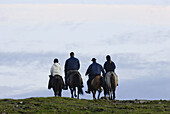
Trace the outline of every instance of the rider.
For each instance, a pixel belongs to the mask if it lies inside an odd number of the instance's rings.
[[[104,63],[104,68],[106,72],[107,73],[111,71],[115,72],[116,66],[115,64],[111,59],[110,55],[107,55],[106,58],[107,61]],[[103,84],[105,84],[104,77],[103,79]]]
[[[90,94],[90,89],[92,78],[93,80],[96,76],[101,75],[101,71],[102,72],[104,76],[105,74],[104,70],[102,66],[102,64],[101,66],[98,62],[97,64],[95,57],[94,59],[93,57],[91,61],[93,62],[88,68],[85,75],[88,75],[89,77],[88,82],[87,80],[88,90],[84,92],[86,92],[86,93]]]
[[[113,71],[114,72],[116,68],[115,64],[111,59],[110,55],[107,55],[106,58],[107,61],[104,63],[104,68],[106,72],[106,73],[110,71]]]
[[[70,72],[71,74],[71,70],[72,72],[73,70],[78,72],[80,76],[81,76],[79,72],[78,71],[80,68],[80,64],[78,59],[74,57],[74,52],[71,52],[70,54],[70,58],[66,60],[65,65],[64,69],[65,68],[64,72],[65,70],[65,89],[68,89],[67,79]],[[83,88],[83,82],[81,79],[81,85]]]
[[[48,86],[48,89],[51,89],[52,87],[52,80],[53,76],[61,76],[62,82],[63,82],[63,86],[64,88],[64,83],[63,79],[61,75],[61,67],[59,63],[58,64],[58,60],[56,57],[54,60],[54,64],[52,66],[50,70],[50,74],[52,75],[49,76],[50,78]]]

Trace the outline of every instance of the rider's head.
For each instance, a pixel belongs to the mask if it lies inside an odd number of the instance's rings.
[[[96,62],[96,59],[94,58],[93,57],[91,61],[93,62]]]
[[[54,63],[58,63],[58,59],[56,57],[54,60]]]
[[[74,57],[74,52],[71,52],[70,55],[70,57]]]
[[[110,61],[111,59],[110,55],[107,55],[106,58],[107,61]]]

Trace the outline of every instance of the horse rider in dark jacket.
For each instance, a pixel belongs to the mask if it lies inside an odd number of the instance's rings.
[[[107,55],[106,58],[107,61],[104,63],[104,68],[106,72],[106,74],[111,71],[115,72],[116,66],[115,64],[111,59],[110,55]],[[104,77],[103,79],[103,84],[105,84]]]
[[[78,59],[74,57],[74,52],[71,52],[70,54],[70,58],[66,60],[64,69],[65,75],[65,82],[66,86],[65,84],[65,89],[68,89],[67,80],[68,76],[71,70],[72,72],[73,70],[78,72],[80,76],[81,76],[79,72],[78,71],[80,68],[80,64]],[[83,81],[82,83],[82,88],[83,86]]]
[[[106,73],[110,71],[113,71],[114,72],[116,68],[115,63],[112,61],[110,56],[108,55],[107,54],[106,59],[107,60],[104,64],[104,70],[105,68]]]
[[[87,80],[88,90],[86,91],[85,92],[89,94],[90,92],[91,81],[97,76],[102,74],[100,73],[102,72],[104,76],[105,74],[104,70],[102,66],[103,65],[101,65],[97,63],[95,58],[92,58],[91,62],[92,61],[93,62],[88,68],[85,75],[88,75],[89,77],[88,82]]]

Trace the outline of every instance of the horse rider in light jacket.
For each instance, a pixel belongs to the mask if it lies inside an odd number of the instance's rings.
[[[102,74],[100,73],[102,72],[104,76],[105,74],[104,70],[102,66],[103,65],[101,65],[97,63],[95,58],[92,58],[91,62],[92,61],[93,62],[88,68],[85,75],[88,75],[89,77],[88,82],[87,80],[88,90],[86,91],[85,92],[89,94],[90,92],[91,81],[97,76]]]
[[[50,78],[48,86],[48,89],[51,89],[52,87],[52,78],[55,76],[61,76],[62,82],[63,82],[63,86],[64,88],[64,83],[63,79],[61,75],[61,67],[59,63],[58,64],[58,60],[56,57],[54,60],[54,64],[52,66],[50,70],[50,75],[51,73]]]
[[[71,74],[71,71],[77,71],[80,76],[81,76],[79,72],[78,71],[80,68],[80,64],[78,59],[74,57],[74,52],[71,52],[70,54],[70,58],[66,60],[65,65],[64,69],[65,68],[64,72],[65,70],[65,89],[68,89],[67,79],[70,72]],[[83,82],[81,79],[81,85],[83,88]]]

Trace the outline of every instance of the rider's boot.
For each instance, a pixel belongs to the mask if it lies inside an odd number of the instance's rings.
[[[88,90],[84,92],[87,92],[85,93],[90,94],[90,92],[89,88],[90,88],[88,84]]]
[[[52,77],[53,76],[49,75],[49,79],[50,77],[48,85],[48,89],[51,89],[52,87]]]
[[[81,88],[83,88],[84,87],[83,82],[81,79]]]
[[[87,94],[90,94],[90,90],[88,89],[89,90],[85,91]]]

